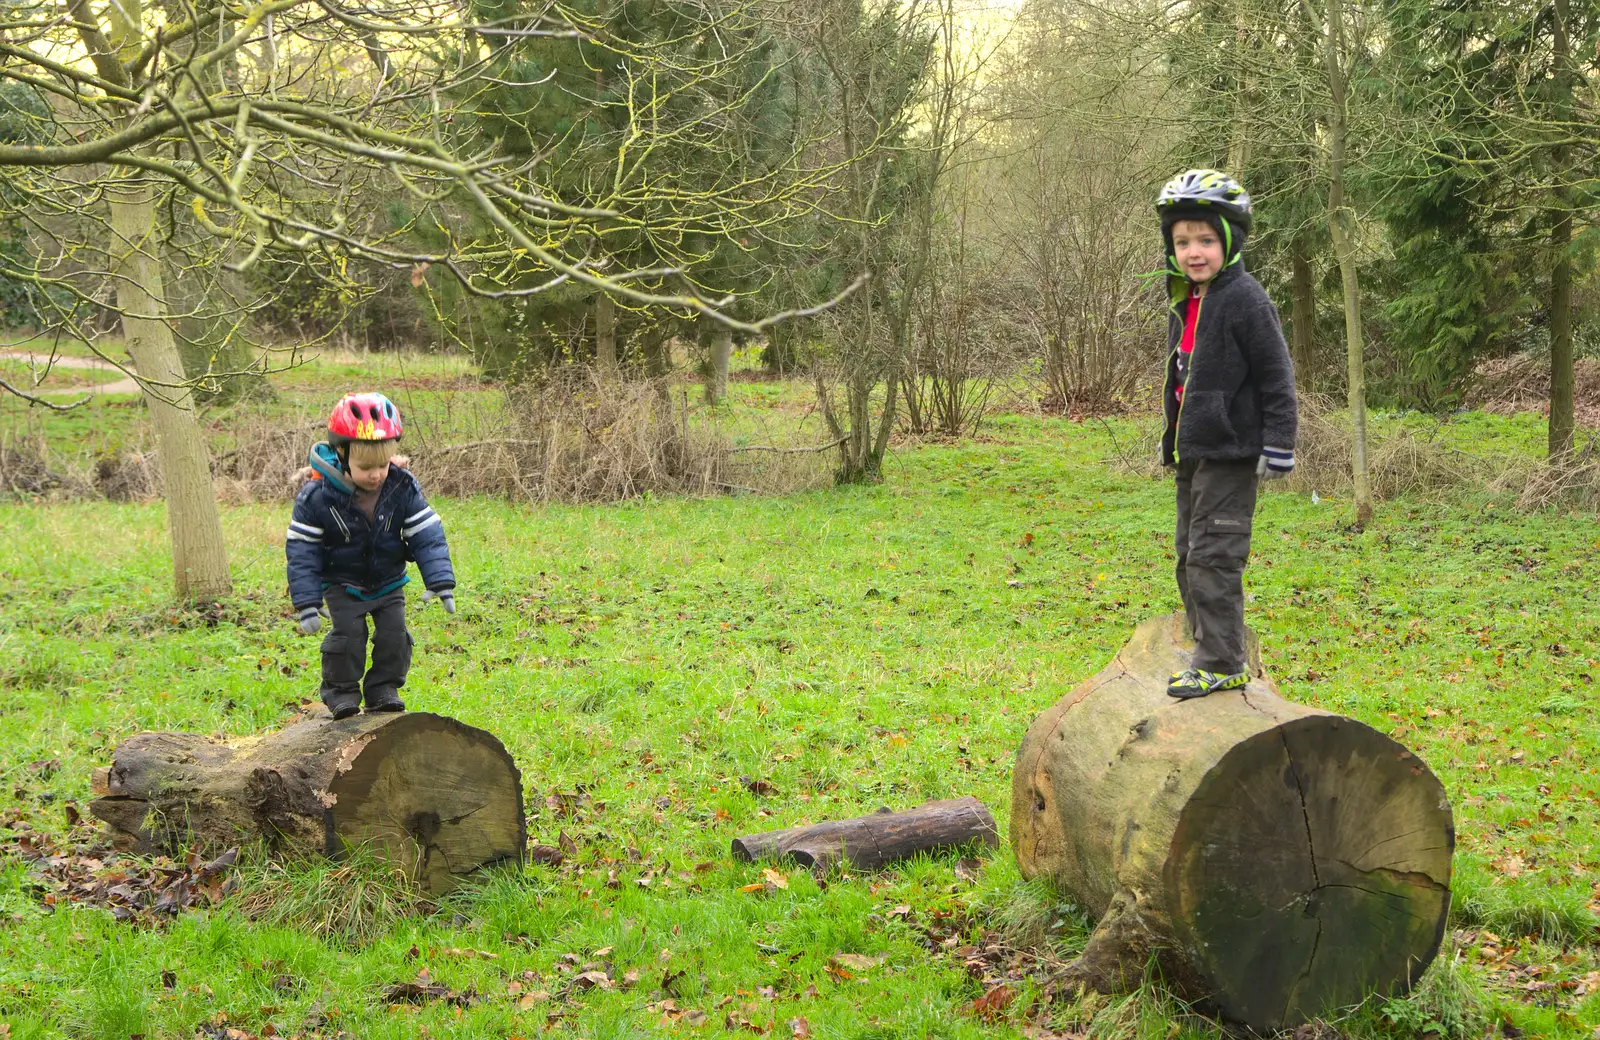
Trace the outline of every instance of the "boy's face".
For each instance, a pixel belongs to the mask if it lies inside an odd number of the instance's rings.
[[[1201,220],[1179,220],[1172,226],[1172,237],[1175,256],[1178,266],[1192,283],[1200,284],[1207,283],[1221,271],[1223,263],[1223,244],[1217,232],[1208,222]]]
[[[370,492],[382,487],[389,473],[390,463],[386,461],[377,467],[367,467],[351,460],[348,467],[351,475],[352,481],[359,489]]]

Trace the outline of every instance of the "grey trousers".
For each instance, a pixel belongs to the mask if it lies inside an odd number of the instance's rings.
[[[1228,674],[1240,673],[1246,669],[1243,574],[1250,548],[1251,530],[1258,490],[1257,459],[1180,461],[1177,468],[1176,578],[1196,647],[1192,662],[1194,668]]]
[[[402,588],[374,600],[361,600],[349,594],[342,586],[332,586],[325,591],[326,606],[331,619],[330,631],[322,642],[322,676],[321,697],[325,702],[332,694],[364,694],[368,703],[394,693],[404,685],[411,661],[413,641],[405,625],[405,596]],[[368,615],[372,621],[372,643],[371,666],[367,668]]]

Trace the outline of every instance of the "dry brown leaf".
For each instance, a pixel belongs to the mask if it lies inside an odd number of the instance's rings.
[[[1525,868],[1524,859],[1518,854],[1512,853],[1491,861],[1491,866],[1505,878],[1509,880],[1515,880],[1522,874]]]
[[[881,964],[888,958],[886,954],[871,956],[855,953],[837,953],[830,961],[841,967],[860,972],[864,972]]]

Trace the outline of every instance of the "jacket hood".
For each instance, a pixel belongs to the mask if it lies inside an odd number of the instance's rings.
[[[322,479],[329,487],[346,495],[352,495],[356,489],[345,471],[343,463],[332,446],[319,442],[312,447],[309,459],[309,464],[316,475]]]

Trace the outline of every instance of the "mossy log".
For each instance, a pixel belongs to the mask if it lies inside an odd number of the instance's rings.
[[[1358,721],[1286,701],[1277,694],[1252,645],[1252,682],[1243,690],[1180,701],[1165,694],[1169,674],[1187,666],[1190,650],[1178,617],[1145,621],[1106,669],[1083,683],[1036,719],[1018,752],[1010,834],[1022,874],[1052,879],[1099,923],[1063,981],[1115,993],[1139,982],[1153,957],[1167,979],[1189,998],[1213,1003],[1226,1017],[1262,1032],[1294,1026],[1328,1011],[1409,989],[1436,955],[1445,928],[1454,837],[1451,809],[1442,785],[1415,755],[1386,735]]]
[[[363,715],[335,722],[321,706],[279,732],[228,741],[185,732],[148,732],[132,737],[114,750],[111,767],[94,771],[92,813],[108,825],[119,848],[143,852],[176,852],[197,846],[215,850],[260,837],[282,852],[339,856],[354,846],[366,846],[396,864],[430,893],[448,892],[476,869],[499,862],[520,862],[527,839],[520,773],[502,743],[490,733],[428,712]]]

